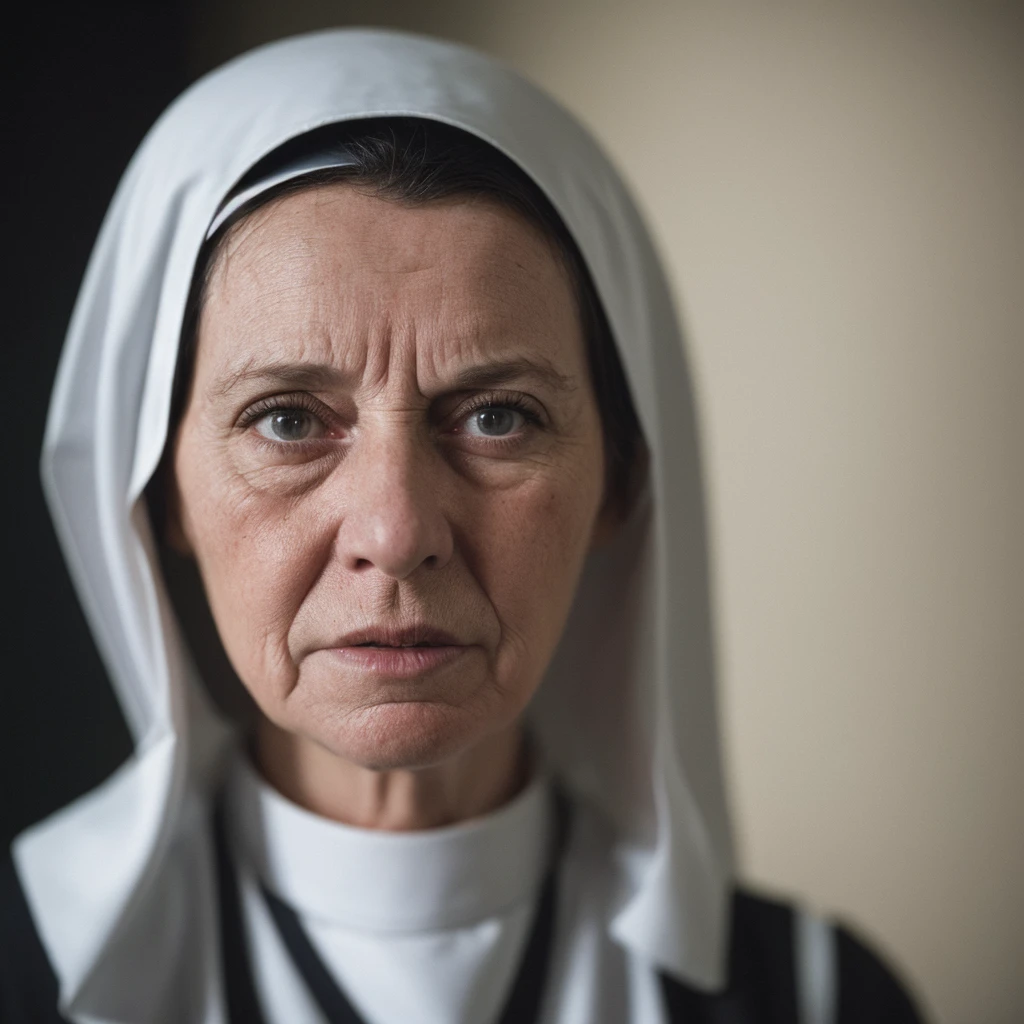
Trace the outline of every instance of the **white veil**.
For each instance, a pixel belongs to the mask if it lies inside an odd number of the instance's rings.
[[[41,464],[47,498],[78,593],[135,739],[135,754],[106,784],[19,836],[14,859],[43,941],[59,979],[63,1012],[84,1019],[123,1012],[115,979],[128,970],[146,978],[153,1001],[139,1019],[162,1019],[156,1009],[181,937],[175,928],[212,895],[190,882],[190,866],[206,855],[201,823],[216,759],[231,734],[207,700],[173,617],[140,495],[162,456],[183,313],[196,258],[216,209],[234,185],[258,160],[292,137],[332,122],[378,116],[417,116],[450,123],[488,141],[522,167],[548,196],[580,247],[607,313],[650,450],[650,481],[646,498],[614,545],[588,562],[563,643],[530,713],[547,761],[569,790],[599,808],[614,830],[619,902],[609,925],[613,938],[693,985],[716,988],[724,982],[732,856],[718,740],[704,514],[694,407],[680,333],[664,276],[637,211],[607,158],[580,125],[551,99],[510,70],[472,50],[426,38],[379,30],[334,30],[281,41],[244,55],[199,81],[172,105],[147,136],[120,183],[92,255],[72,319],[54,390]],[[209,966],[195,983],[215,986]]]

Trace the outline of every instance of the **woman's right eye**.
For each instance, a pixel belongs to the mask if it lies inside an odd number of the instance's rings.
[[[270,411],[256,419],[253,426],[261,436],[269,440],[279,442],[295,442],[323,438],[327,432],[325,426],[317,417],[307,410],[296,408],[278,408]]]

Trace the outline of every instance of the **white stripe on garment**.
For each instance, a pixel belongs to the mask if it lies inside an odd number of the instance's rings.
[[[794,931],[796,982],[800,1024],[835,1024],[836,1012],[836,975],[834,933],[832,925],[821,917],[799,907],[795,912]]]

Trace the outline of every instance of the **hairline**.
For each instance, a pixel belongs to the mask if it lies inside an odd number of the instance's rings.
[[[227,254],[227,249],[243,229],[255,230],[282,201],[307,193],[342,188],[347,188],[362,195],[410,209],[432,206],[477,204],[512,213],[529,226],[544,242],[566,275],[571,288],[581,329],[586,332],[583,285],[575,259],[555,233],[513,199],[499,193],[468,188],[437,196],[419,197],[387,193],[387,188],[358,172],[348,172],[348,167],[337,167],[304,175],[258,194],[232,214],[204,244],[196,263],[202,266],[202,274],[192,308],[195,319],[194,332],[198,331],[199,323],[209,292],[211,280]],[[190,339],[194,345],[199,339]]]

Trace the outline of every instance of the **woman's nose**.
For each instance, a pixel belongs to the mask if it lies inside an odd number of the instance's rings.
[[[452,529],[442,505],[442,486],[437,478],[435,457],[412,439],[393,435],[375,440],[366,438],[356,444],[343,463],[344,512],[337,536],[338,553],[346,568],[356,572],[374,569],[394,579],[405,579],[421,567],[440,568],[448,562],[454,549]]]

